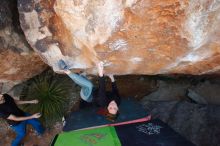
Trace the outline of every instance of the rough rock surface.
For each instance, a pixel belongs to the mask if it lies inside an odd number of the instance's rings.
[[[158,118],[165,122],[170,126],[176,131],[189,140],[198,146],[219,146],[220,142],[219,135],[220,137],[220,106],[208,105],[201,105],[195,104],[185,101],[170,101],[162,102],[156,101],[158,102],[148,101],[145,100],[141,102],[146,107],[147,111],[151,114],[153,118]]]
[[[62,58],[73,68],[87,69],[89,73],[93,74],[97,71],[93,67],[96,60],[104,60],[106,63],[106,72],[118,74],[159,74],[174,73],[199,74],[218,73],[220,69],[220,44],[219,40],[220,36],[220,30],[218,26],[220,25],[220,1],[216,0],[94,0],[50,0],[46,1],[42,0],[18,0],[18,7],[20,15],[20,21],[23,30],[29,43],[44,60],[48,64],[53,67],[54,71],[59,71],[57,61]]]
[[[201,76],[189,76],[191,75],[185,76],[180,75],[174,76],[155,76],[155,79],[157,90],[154,86],[154,91],[149,94],[145,94],[144,99],[142,100],[144,103],[144,100],[149,101],[179,101],[188,99],[195,103],[202,104],[220,105],[220,97],[219,99],[220,91],[220,80],[219,76],[212,76],[214,75],[208,76],[207,75]]]
[[[180,100],[184,98],[185,98],[187,90],[191,85],[190,86],[190,82],[172,81],[167,82],[169,81],[158,80],[157,83],[158,89],[154,92],[146,96],[145,95],[145,99],[152,101],[165,101]]]
[[[218,84],[210,82],[211,81],[206,81],[203,83],[201,83],[196,86],[192,87],[191,90],[201,98],[199,99],[202,99],[200,103],[202,104],[203,103],[209,103],[213,104],[220,105],[220,101],[219,97],[220,93],[220,86],[218,82]]]
[[[20,27],[18,15],[18,11],[16,5],[16,0],[2,0],[0,6],[0,61],[0,83],[8,83],[13,86],[15,84],[32,77],[43,71],[47,65],[42,61],[37,53],[32,50],[34,49],[31,48],[26,40],[24,35]]]

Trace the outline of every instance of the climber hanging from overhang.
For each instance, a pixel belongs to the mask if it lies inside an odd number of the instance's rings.
[[[119,113],[119,109],[118,106],[120,105],[121,99],[120,95],[119,95],[117,87],[114,76],[112,75],[108,75],[111,80],[112,87],[112,91],[110,92],[106,92],[105,80],[103,67],[104,63],[102,62],[98,62],[97,64],[99,79],[99,87],[97,88],[94,87],[91,81],[89,81],[86,77],[70,71],[68,65],[61,59],[58,64],[59,64],[60,69],[62,69],[64,73],[68,75],[75,83],[81,87],[80,96],[81,96],[81,100],[80,107],[83,108],[88,105],[95,105],[99,107],[101,107],[100,108],[97,113],[102,115],[105,116],[108,120],[112,121],[116,120],[117,117]]]

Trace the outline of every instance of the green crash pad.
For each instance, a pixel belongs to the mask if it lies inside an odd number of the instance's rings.
[[[94,129],[86,130],[75,131],[62,133],[60,134],[56,137],[56,142],[52,145],[55,146],[117,146],[121,145],[114,127],[101,127],[103,128],[98,128]]]

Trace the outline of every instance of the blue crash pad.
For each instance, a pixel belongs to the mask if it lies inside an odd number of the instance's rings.
[[[114,122],[111,122],[105,119],[105,117],[101,115],[98,115],[97,112],[98,108],[93,106],[92,106],[82,109],[81,109],[75,112],[73,112],[68,116],[66,120],[66,124],[63,129],[63,131],[69,131],[86,128],[90,127],[99,126],[103,125],[110,124],[114,123]],[[122,99],[121,104],[119,108],[120,110],[120,114],[115,122],[115,123],[116,123],[123,122],[131,120],[133,120],[141,118],[148,116],[147,112],[144,110],[143,106],[136,101],[132,99],[128,98],[129,99]]]

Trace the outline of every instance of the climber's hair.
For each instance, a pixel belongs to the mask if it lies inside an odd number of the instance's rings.
[[[117,119],[119,115],[119,112],[115,113],[117,114],[112,114],[108,112],[105,116],[107,120],[112,121],[110,122],[115,122]]]
[[[107,108],[100,108],[97,112],[97,114],[104,116],[108,121],[115,122],[117,119],[119,115],[119,110],[116,114],[112,114],[108,112]]]

